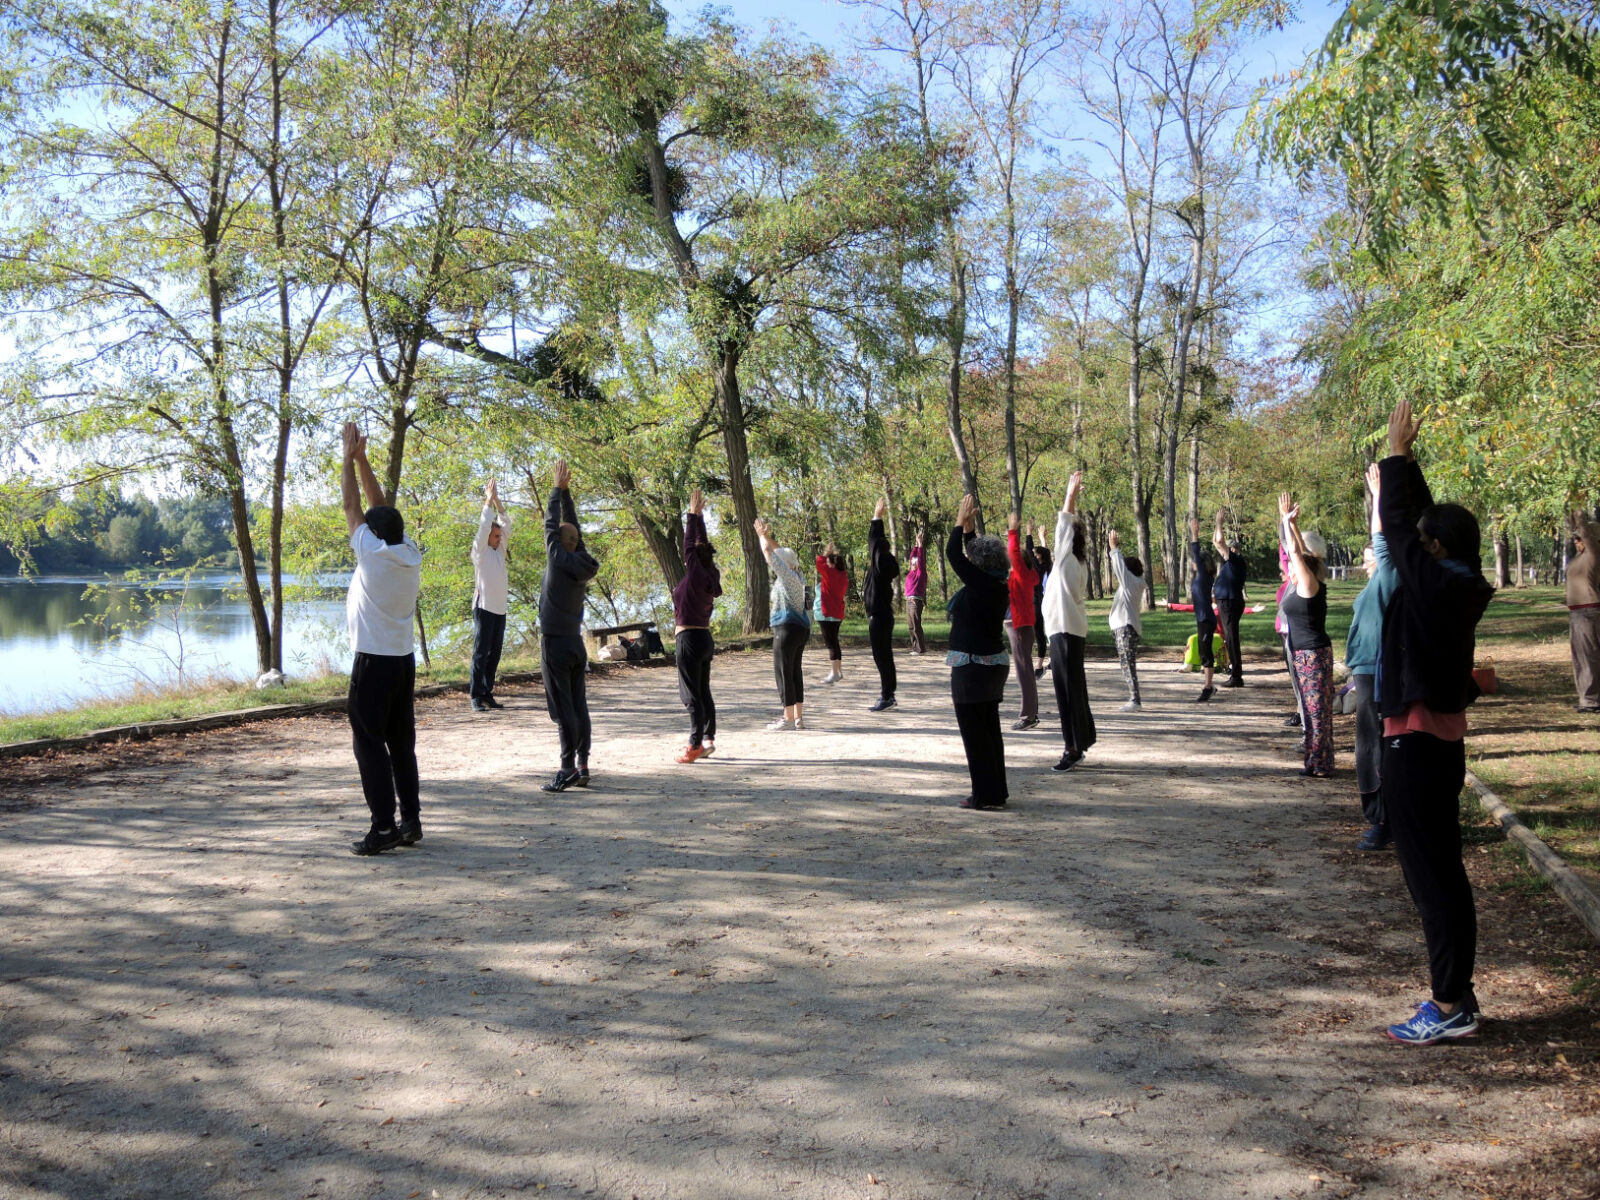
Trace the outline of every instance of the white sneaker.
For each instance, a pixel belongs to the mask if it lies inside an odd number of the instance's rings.
[[[795,727],[786,718],[780,717],[764,726],[765,730],[774,732],[790,730]]]
[[[833,684],[842,680],[842,673],[830,673],[822,680],[826,684]]]
[[[803,719],[802,717],[796,717],[792,723],[792,729],[799,731],[800,730],[804,730]]]
[[[1142,711],[1142,704],[1138,701],[1130,699],[1121,706],[1121,711],[1128,712],[1137,712]]]

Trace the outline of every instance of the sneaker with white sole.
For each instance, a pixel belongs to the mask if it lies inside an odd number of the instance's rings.
[[[1478,1029],[1476,1004],[1463,1002],[1452,1014],[1444,1014],[1433,1000],[1428,1000],[1418,1006],[1413,1016],[1405,1022],[1388,1027],[1387,1036],[1394,1040],[1413,1045],[1430,1045],[1443,1040],[1462,1038],[1475,1034]]]
[[[790,730],[797,727],[786,718],[780,717],[764,726],[766,731],[775,732]]]
[[[803,731],[805,728],[802,717],[796,717],[792,723],[792,729],[798,731]]]
[[[1140,701],[1130,699],[1121,706],[1121,711],[1126,712],[1138,712],[1142,711],[1142,705]]]

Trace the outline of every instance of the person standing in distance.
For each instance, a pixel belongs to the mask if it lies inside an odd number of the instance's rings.
[[[1576,687],[1576,711],[1583,713],[1600,713],[1600,542],[1600,524],[1589,520],[1583,512],[1575,510],[1571,515],[1575,553],[1568,565],[1565,600],[1569,611],[1571,653]]]
[[[582,636],[582,622],[587,586],[598,572],[599,563],[585,548],[570,490],[570,470],[564,460],[557,460],[545,524],[547,558],[540,595],[541,669],[550,718],[559,727],[560,765],[553,779],[541,789],[556,794],[572,786],[588,786],[591,724],[586,698],[587,651]]]
[[[421,550],[404,535],[404,521],[398,510],[389,505],[366,457],[366,440],[353,422],[343,427],[342,504],[356,562],[347,597],[347,620],[353,657],[347,703],[354,753],[371,819],[369,833],[351,846],[355,854],[370,857],[398,845],[421,841],[419,773],[415,751],[413,622],[420,586]],[[370,506],[363,512],[356,472]]]
[[[892,637],[895,620],[893,601],[894,583],[900,574],[900,566],[889,545],[884,522],[888,501],[881,497],[876,504],[868,535],[868,565],[864,576],[862,592],[864,605],[868,616],[869,637],[873,658],[880,677],[880,697],[869,707],[874,713],[896,708],[897,677]]]
[[[1197,649],[1203,674],[1203,686],[1196,702],[1208,702],[1217,691],[1213,685],[1214,669],[1214,637],[1217,631],[1217,620],[1213,605],[1214,574],[1208,559],[1201,546],[1199,521],[1190,517],[1189,526],[1191,534],[1190,549],[1195,570],[1189,582],[1197,629]]]
[[[924,533],[919,529],[909,556],[911,566],[904,576],[904,594],[911,652],[916,655],[926,654],[926,642],[923,630],[922,619],[926,601],[927,575],[925,560]]]
[[[474,645],[469,693],[473,711],[486,711],[502,707],[493,694],[503,643],[508,603],[507,539],[511,522],[510,516],[499,500],[496,481],[491,479],[486,488],[485,501],[471,551],[475,575],[474,616]]]
[[[688,744],[675,760],[684,765],[715,753],[716,709],[710,686],[710,675],[714,652],[711,618],[715,600],[722,595],[721,577],[705,527],[702,492],[697,488],[691,492],[682,547],[686,572],[673,591],[675,618],[675,659],[679,677],[680,698],[690,714],[691,730]]]
[[[1246,564],[1240,540],[1227,538],[1224,511],[1218,510],[1212,540],[1219,560],[1213,585],[1214,608],[1229,661],[1229,677],[1220,685],[1225,688],[1243,687],[1240,623],[1246,607]]]

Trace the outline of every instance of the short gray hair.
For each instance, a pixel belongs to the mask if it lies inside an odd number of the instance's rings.
[[[965,553],[969,561],[981,570],[993,574],[1005,573],[1009,566],[1006,545],[998,537],[991,535],[979,535],[965,545]]]

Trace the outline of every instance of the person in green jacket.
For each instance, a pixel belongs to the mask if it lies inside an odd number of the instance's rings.
[[[1363,815],[1368,825],[1356,848],[1375,852],[1388,847],[1391,840],[1381,800],[1382,721],[1379,715],[1376,691],[1378,665],[1381,656],[1383,613],[1400,580],[1390,558],[1379,518],[1380,485],[1377,464],[1370,464],[1365,478],[1371,499],[1371,543],[1362,556],[1369,581],[1355,599],[1346,644],[1345,658],[1357,699],[1355,744],[1356,774]]]

